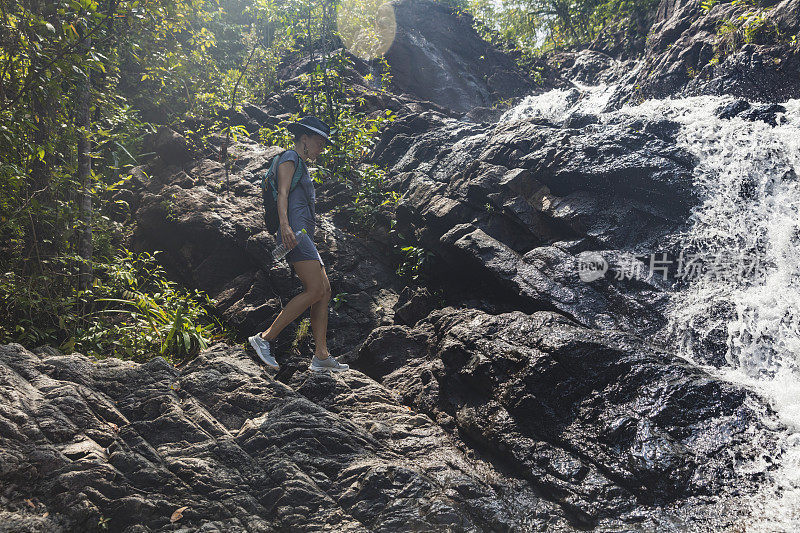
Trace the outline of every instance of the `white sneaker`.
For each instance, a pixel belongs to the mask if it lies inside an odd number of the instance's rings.
[[[334,371],[343,371],[349,369],[349,365],[344,363],[339,363],[332,355],[324,359],[319,359],[314,355],[308,370],[317,371],[321,371],[325,370]]]
[[[279,365],[271,353],[272,351],[269,341],[262,338],[260,334],[257,334],[248,338],[251,345],[254,349],[260,360],[272,368],[279,369]]]

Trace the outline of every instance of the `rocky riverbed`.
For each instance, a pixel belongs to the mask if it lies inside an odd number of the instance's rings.
[[[0,531],[356,531],[741,531],[753,518],[752,502],[785,466],[792,404],[775,404],[767,388],[714,371],[734,364],[726,355],[728,313],[701,327],[677,312],[711,296],[675,276],[674,266],[650,277],[631,275],[631,266],[647,271],[653,256],[675,260],[690,235],[692,246],[717,241],[730,215],[711,218],[713,165],[696,140],[720,128],[751,128],[749,135],[797,134],[799,85],[789,79],[798,49],[782,42],[754,45],[703,71],[710,24],[729,13],[728,4],[701,14],[693,3],[664,0],[641,59],[633,61],[596,48],[543,59],[544,82],[539,87],[507,57],[478,38],[468,18],[427,2],[397,1],[398,41],[387,57],[400,72],[436,67],[435,83],[424,85],[408,74],[388,90],[375,90],[364,78],[370,67],[357,59],[347,82],[364,94],[363,112],[396,111],[369,158],[389,171],[388,187],[404,194],[396,209],[383,212],[374,231],[365,236],[337,209],[351,194],[334,181],[317,185],[317,241],[334,293],[345,295],[342,305],[330,308],[328,348],[353,370],[333,375],[308,373],[309,344],[290,349],[291,326],[278,338],[280,373],[259,366],[242,347],[216,344],[179,368],[158,357],[144,364],[61,353],[50,347],[0,346]],[[221,316],[244,337],[265,326],[302,287],[285,264],[270,261],[275,239],[263,228],[260,179],[278,148],[256,143],[256,129],[298,109],[292,93],[308,63],[286,60],[284,91],[234,117],[252,133],[229,149],[238,156],[229,178],[214,157],[223,139],[214,137],[199,153],[180,134],[165,128],[150,140],[156,158],[137,168],[117,198],[129,203],[135,250],[159,250],[171,277],[211,295]],[[430,283],[416,287],[397,274],[391,250],[409,242],[431,253]],[[786,31],[797,30],[798,0],[785,0],[770,14]],[[786,163],[769,171],[791,183],[792,143],[782,150]],[[578,266],[598,256],[605,262],[602,275],[588,279]],[[677,345],[676,324],[692,334],[692,353]],[[668,95],[677,98],[707,97],[682,106],[656,100]],[[685,79],[675,72],[688,65],[705,76]],[[746,87],[734,81],[754,76],[773,81]],[[771,524],[791,531],[791,501],[785,518]],[[728,146],[704,138],[702,145],[729,154]],[[691,107],[714,105],[707,115],[689,115]],[[784,475],[783,493],[800,488]],[[798,309],[788,295],[781,309]],[[496,60],[476,63],[477,51]],[[693,318],[713,317],[707,307]],[[772,336],[789,338],[791,327]],[[725,190],[741,191],[734,179]],[[510,97],[510,109],[496,105]]]

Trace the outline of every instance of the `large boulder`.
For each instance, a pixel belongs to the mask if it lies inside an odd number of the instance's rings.
[[[394,0],[390,4],[394,9],[396,28],[395,38],[385,56],[392,69],[393,88],[457,111],[466,112],[478,106],[490,106],[502,99],[525,96],[537,87],[527,74],[518,67],[513,57],[503,53],[479,37],[473,26],[472,17],[466,13],[455,14],[450,6],[428,0]]]
[[[3,531],[172,531],[177,527],[223,531],[401,531],[570,531],[594,526],[607,531],[638,527],[656,531],[667,525],[704,523],[725,530],[736,518],[719,510],[740,507],[769,467],[759,459],[766,449],[774,454],[774,435],[756,409],[770,410],[748,392],[721,381],[634,336],[588,329],[554,312],[488,314],[480,310],[446,307],[409,326],[377,327],[351,360],[352,370],[339,374],[294,373],[285,384],[274,379],[240,348],[217,343],[178,369],[159,356],[144,364],[43,350],[32,353],[17,344],[0,346],[0,482]],[[735,474],[733,461],[751,463],[747,475]],[[751,443],[753,429],[762,437],[757,447]]]
[[[483,459],[423,413],[402,403],[400,395],[357,371],[339,375],[298,375],[288,385],[274,380],[241,349],[218,343],[180,369],[158,357],[143,365],[114,359],[97,360],[76,353],[68,355],[34,354],[13,343],[0,347],[0,487],[0,530],[8,532],[114,531],[121,533],[167,532],[178,529],[226,531],[308,531],[391,532],[411,529],[418,531],[527,531],[526,527],[570,529],[568,520],[558,506]]]
[[[615,108],[627,103],[638,103],[641,99],[674,95],[726,94],[764,102],[781,102],[800,97],[800,45],[790,39],[800,31],[800,0],[770,0],[753,5],[749,2],[718,1],[707,11],[701,2],[685,0],[662,0],[656,19],[648,34],[646,50],[638,65],[622,78],[616,92],[609,101],[609,106]]]
[[[684,227],[698,199],[692,188],[693,157],[673,144],[678,125],[666,120],[640,120],[620,115],[604,123],[573,128],[569,119],[559,125],[543,119],[512,120],[494,125],[469,123],[430,112],[398,119],[390,126],[373,152],[374,160],[392,171],[394,189],[405,192],[397,208],[396,229],[417,245],[433,251],[441,261],[438,277],[452,287],[461,286],[490,299],[506,301],[525,311],[557,310],[590,327],[617,328],[644,334],[656,333],[664,324],[666,275],[650,268],[657,261],[675,257],[677,250],[668,238]],[[607,276],[586,282],[577,269],[584,253],[599,253],[607,264]],[[655,273],[647,279],[630,279],[629,267]]]
[[[434,311],[414,326],[386,326],[375,329],[362,346],[352,364],[400,395],[416,409],[423,412],[503,464],[520,479],[529,480],[577,522],[585,526],[598,526],[605,518],[630,516],[634,509],[638,517],[659,521],[689,499],[699,522],[725,531],[733,516],[714,516],[732,500],[754,491],[763,472],[738,478],[734,468],[736,459],[758,463],[765,446],[776,450],[775,434],[764,427],[759,408],[751,408],[750,392],[710,377],[700,369],[634,335],[585,328],[557,313],[542,311],[527,314],[517,311],[492,316],[480,310],[447,308]],[[754,445],[751,432],[757,428],[771,439]],[[716,508],[705,507],[698,502],[714,500]],[[641,530],[662,530],[644,523]]]

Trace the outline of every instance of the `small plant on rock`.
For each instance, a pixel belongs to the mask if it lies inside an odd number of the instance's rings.
[[[300,346],[309,335],[310,322],[310,318],[303,318],[300,322],[296,330],[292,345],[293,349],[299,350]]]
[[[423,274],[435,255],[433,252],[422,247],[411,246],[401,247],[401,251],[404,255],[402,260],[396,271],[398,275],[409,278],[417,282]]]

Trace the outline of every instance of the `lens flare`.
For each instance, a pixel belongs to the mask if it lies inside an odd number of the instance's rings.
[[[365,60],[371,60],[384,54],[390,47],[395,37],[396,31],[396,23],[394,10],[391,4],[377,0],[344,0],[338,10],[337,17],[337,28],[345,47],[353,54]]]

